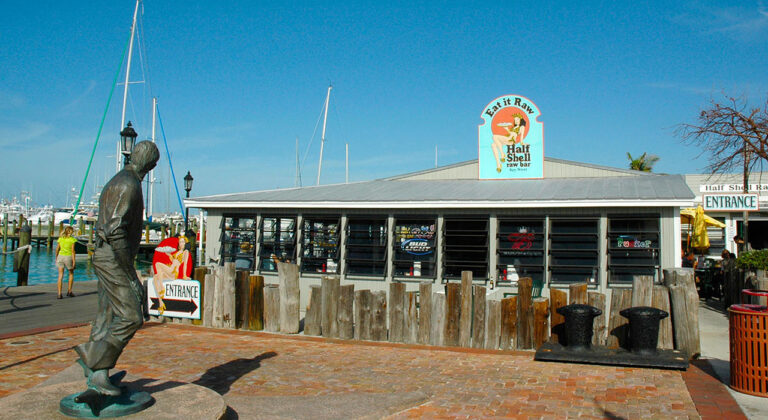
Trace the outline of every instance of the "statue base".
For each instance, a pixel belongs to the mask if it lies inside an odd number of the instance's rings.
[[[118,396],[110,396],[101,394],[91,389],[82,392],[69,395],[61,400],[59,406],[59,410],[62,414],[73,417],[86,418],[105,418],[118,417],[137,413],[153,405],[155,400],[146,392],[130,389],[126,387],[121,387],[122,393]]]

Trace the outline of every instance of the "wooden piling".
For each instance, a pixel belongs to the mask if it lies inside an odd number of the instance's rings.
[[[205,294],[207,267],[195,267],[193,271],[193,279],[198,281],[200,285],[200,319],[192,320],[192,325],[204,325],[205,310],[204,301],[206,294]]]
[[[339,276],[323,276],[321,279],[321,293],[322,297],[321,312],[321,334],[325,337],[336,337],[338,334],[338,319],[337,321],[340,280]]]
[[[445,310],[446,295],[442,293],[433,293],[431,300],[432,305],[431,312],[432,317],[431,319],[430,344],[437,346],[441,346],[444,345],[445,324],[446,315]]]
[[[445,313],[445,320],[443,340],[445,346],[459,346],[459,329],[461,305],[461,284],[457,283],[448,283],[446,286]]]
[[[530,349],[533,345],[533,318],[532,295],[532,279],[528,277],[519,278],[518,287],[517,313],[518,317],[517,340],[516,347],[519,349]]]
[[[418,342],[419,324],[419,320],[417,306],[418,292],[414,291],[406,292],[403,305],[404,319],[404,329],[403,334],[404,342],[410,344],[415,344]]]
[[[518,341],[517,335],[518,331],[518,297],[515,296],[505,298],[500,301],[500,309],[501,313],[500,320],[501,325],[500,330],[500,337],[499,348],[504,350],[515,349]]]
[[[587,304],[588,300],[587,289],[587,283],[584,282],[569,284],[569,304]]]
[[[300,322],[300,297],[299,280],[298,265],[293,263],[278,262],[278,272],[280,296],[280,332],[290,334],[295,334],[299,332]]]
[[[54,224],[54,220],[53,216],[49,222],[49,223],[47,235],[47,239],[46,244],[47,248],[51,248],[52,246],[53,238]]]
[[[632,298],[632,302],[631,307],[641,307],[639,306],[647,307],[651,306],[653,293],[653,276],[643,275],[637,275],[633,277]]]
[[[484,349],[498,349],[499,347],[500,334],[501,330],[501,302],[497,300],[486,300],[486,310],[485,341]]]
[[[459,347],[471,347],[472,327],[472,297],[472,283],[473,275],[472,271],[462,271],[461,275],[460,306],[459,331]]]
[[[418,342],[425,345],[430,343],[430,337],[432,318],[432,282],[421,282],[419,286],[419,325]]]
[[[387,341],[387,310],[386,291],[374,291],[372,294],[371,317],[371,339],[375,341]]]
[[[337,338],[348,340],[354,339],[354,316],[353,312],[354,294],[354,287],[353,283],[348,285],[341,285],[339,288],[339,300],[337,314],[337,325],[338,331]]]
[[[593,332],[592,345],[605,345],[606,339],[606,318],[605,295],[597,292],[588,292],[588,305],[592,306],[600,310],[601,314],[595,317],[593,321]]]
[[[236,276],[236,268],[234,262],[228,262],[224,264],[221,293],[222,291],[221,319],[223,328],[235,329],[236,313],[235,288]]]
[[[533,299],[533,345],[536,350],[538,348],[547,341],[549,333],[549,299],[544,297],[541,297]]]
[[[550,342],[565,345],[565,320],[564,316],[558,313],[557,309],[567,305],[567,292],[558,289],[550,288],[551,308],[551,317],[550,321],[551,327],[551,331]]]
[[[249,271],[245,270],[236,270],[236,282],[235,286],[236,292],[236,328],[241,329],[246,328],[249,322],[250,291],[249,276]]]
[[[304,331],[304,335],[321,336],[321,324],[322,292],[322,285],[310,285],[310,297],[305,316]],[[354,338],[358,339],[360,338],[356,337]]]
[[[278,285],[269,284],[264,286],[264,331],[277,332],[280,330],[280,294]]]
[[[372,315],[371,306],[373,298],[370,290],[361,290],[355,292],[355,339],[360,340],[371,340],[371,329]]]
[[[404,323],[405,325],[403,308],[405,296],[405,284],[403,283],[395,282],[390,284],[389,303],[388,307],[389,313],[389,340],[392,342],[404,342]]]
[[[664,284],[669,288],[671,312],[676,349],[687,352],[689,358],[696,358],[701,353],[698,311],[699,298],[695,286],[693,270],[687,269],[669,269],[663,271]]]
[[[202,316],[203,325],[207,327],[214,327],[214,304],[216,289],[216,277],[215,272],[206,273],[205,276],[203,296],[203,318]]]
[[[607,335],[606,346],[610,348],[617,348],[619,347],[628,348],[628,320],[619,314],[624,309],[631,307],[631,289],[613,289],[611,299],[609,321]]]
[[[17,273],[17,286],[26,286],[28,283],[30,252],[29,248],[20,250],[18,249],[30,245],[31,241],[31,227],[25,224],[21,228],[19,234],[19,240],[17,250],[14,256],[14,269]]]
[[[672,320],[669,296],[669,291],[666,286],[656,285],[653,289],[652,305],[651,306],[665,311],[670,314],[670,315],[660,321],[658,343],[658,347],[661,349],[674,349],[674,344],[672,328]]]
[[[8,232],[9,222],[7,213],[6,212],[3,216],[3,253],[6,253],[8,248],[8,238],[9,240]]]
[[[473,288],[473,314],[472,323],[473,327],[472,332],[472,348],[484,348],[485,342],[485,321],[486,299],[486,288],[483,286],[475,285]]]

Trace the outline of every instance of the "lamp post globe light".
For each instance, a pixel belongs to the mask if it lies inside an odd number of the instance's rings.
[[[191,191],[194,179],[191,175],[189,171],[188,172],[184,178],[184,188],[186,192],[186,198],[190,198],[190,191]],[[189,231],[188,230],[188,219],[189,211],[187,206],[185,212],[185,232]]]
[[[124,165],[127,165],[130,161],[130,156],[134,147],[136,139],[138,135],[132,126],[131,122],[129,121],[124,129],[120,132],[121,140],[121,152],[124,156]]]

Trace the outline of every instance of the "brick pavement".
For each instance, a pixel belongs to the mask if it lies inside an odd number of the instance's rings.
[[[416,346],[378,345],[238,331],[218,330],[175,324],[150,324],[138,332],[123,354],[117,367],[138,376],[194,383],[211,388],[228,398],[267,397],[306,397],[368,395],[402,392],[420,392],[429,396],[426,402],[391,414],[391,418],[466,418],[489,417],[522,418],[616,418],[639,419],[700,418],[697,409],[680,372],[660,370],[534,362],[530,353],[483,351],[450,351]],[[0,340],[0,397],[30,388],[71,365],[76,357],[70,347],[87,339],[89,327],[76,327]],[[239,412],[240,418],[250,418],[254,413]]]

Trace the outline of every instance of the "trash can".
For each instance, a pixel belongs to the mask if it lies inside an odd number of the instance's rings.
[[[730,387],[735,390],[744,393],[762,397],[768,397],[768,308],[762,305],[746,304],[737,304],[729,306],[730,378]],[[768,296],[768,291],[750,290],[743,290],[743,294],[753,296]]]

